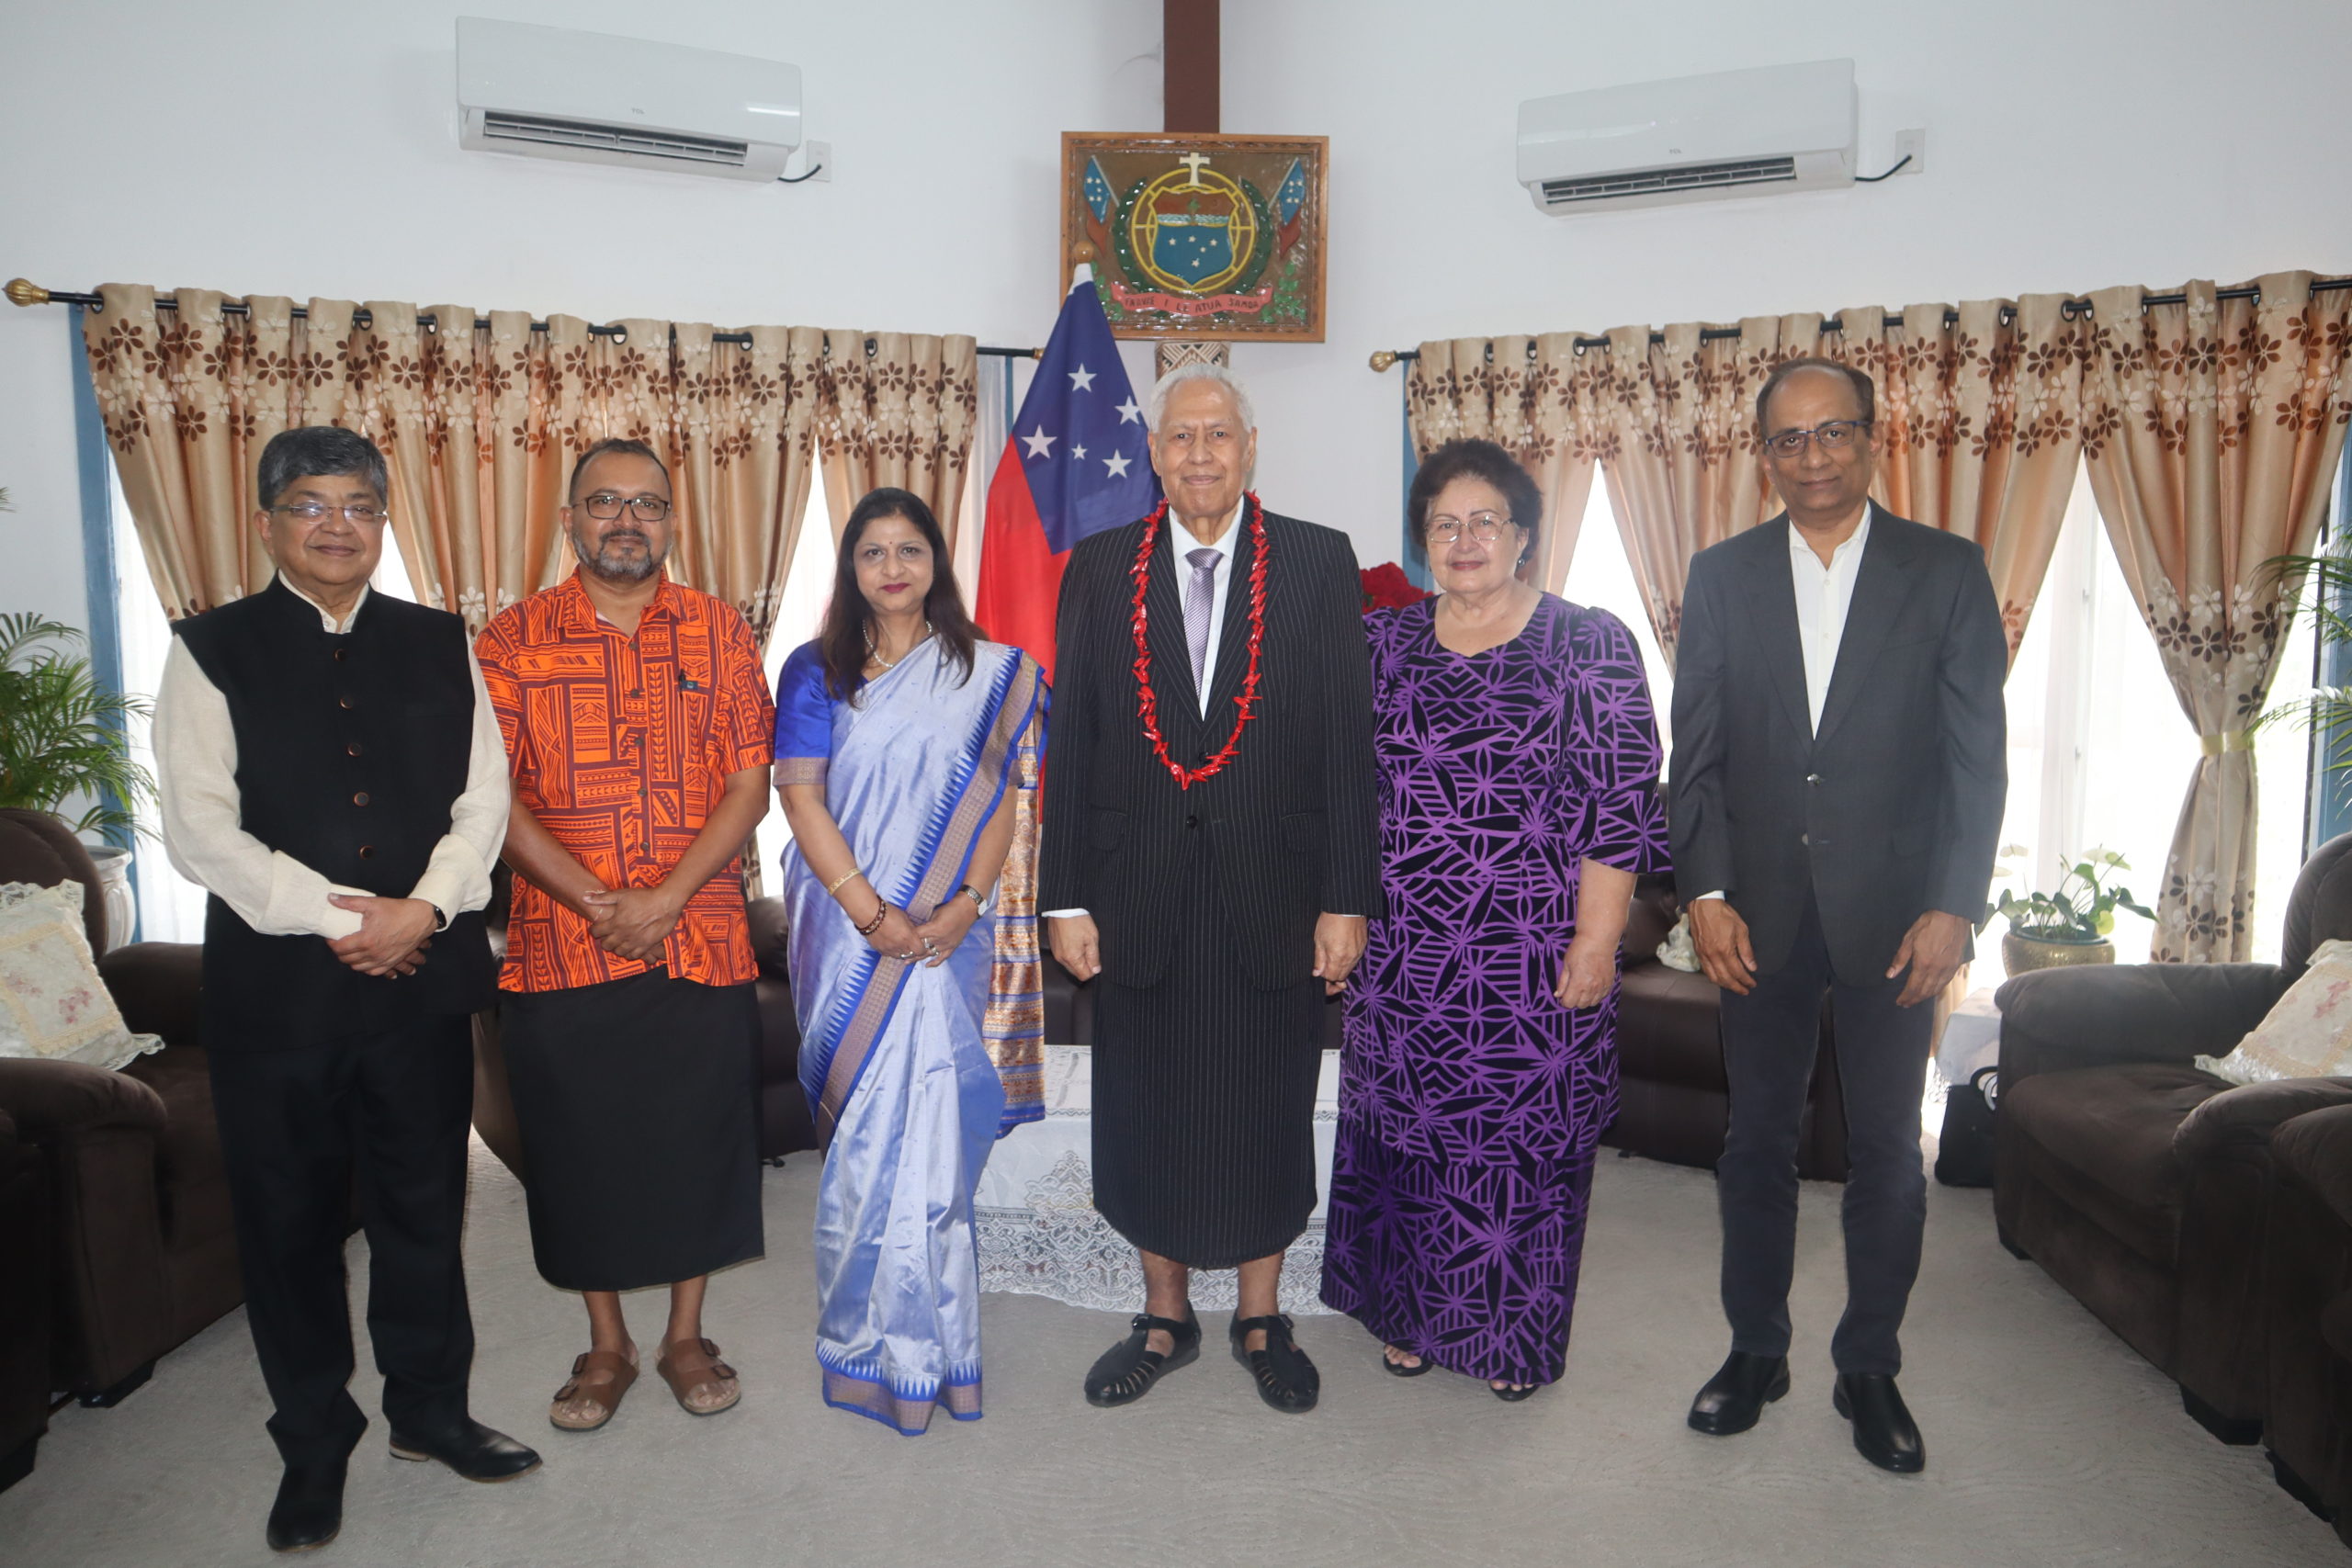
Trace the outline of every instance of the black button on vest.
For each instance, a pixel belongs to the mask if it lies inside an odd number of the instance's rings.
[[[175,631],[228,704],[237,744],[241,826],[263,842],[337,883],[385,897],[408,897],[450,822],[451,808],[467,785],[474,698],[464,625],[454,615],[371,593],[345,635],[327,633],[315,608],[275,580],[265,591],[176,625]],[[316,936],[264,936],[216,897],[208,903],[202,1025],[207,1046],[226,1050],[282,1048],[396,1026],[424,1013],[472,1012],[494,998],[494,973],[480,914],[461,915],[434,939],[429,960],[411,977],[361,976]]]

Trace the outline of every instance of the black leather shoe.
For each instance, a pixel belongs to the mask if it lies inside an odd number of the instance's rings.
[[[1729,1436],[1747,1431],[1756,1425],[1766,1404],[1781,1399],[1789,1392],[1790,1382],[1786,1357],[1766,1357],[1735,1350],[1694,1398],[1687,1421],[1693,1430],[1714,1436]]]
[[[431,1460],[439,1461],[465,1479],[481,1483],[504,1482],[538,1468],[542,1461],[537,1451],[508,1437],[469,1418],[446,1430],[429,1433],[392,1430],[390,1448],[394,1457],[413,1461]]]
[[[1101,1356],[1086,1376],[1084,1387],[1087,1403],[1101,1407],[1114,1407],[1133,1403],[1145,1395],[1161,1376],[1197,1359],[1203,1332],[1196,1317],[1188,1305],[1186,1318],[1181,1321],[1139,1313],[1131,1319],[1131,1335]],[[1173,1349],[1166,1354],[1148,1349],[1148,1337],[1154,1328],[1170,1333],[1174,1342]]]
[[[1285,1413],[1303,1413],[1314,1409],[1319,1396],[1319,1373],[1309,1358],[1291,1338],[1292,1320],[1285,1314],[1247,1318],[1236,1317],[1229,1327],[1229,1341],[1235,1359],[1250,1371],[1261,1399],[1273,1409]],[[1262,1350],[1247,1350],[1247,1336],[1255,1330],[1265,1330],[1267,1343]]]
[[[307,1551],[325,1545],[339,1533],[348,1456],[327,1461],[288,1463],[266,1524],[266,1540],[272,1551],[282,1552]]]
[[[1872,1465],[1897,1473],[1917,1473],[1925,1469],[1924,1440],[1897,1390],[1894,1376],[1883,1374],[1840,1374],[1836,1381],[1833,1395],[1834,1409],[1851,1423],[1854,1446]]]

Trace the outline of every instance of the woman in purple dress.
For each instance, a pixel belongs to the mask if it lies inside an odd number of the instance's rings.
[[[1656,788],[1661,758],[1643,665],[1629,630],[1608,612],[1572,605],[1516,578],[1540,523],[1541,491],[1499,446],[1468,439],[1444,445],[1419,468],[1408,505],[1442,596],[1367,616],[1375,691],[1386,908],[1350,987],[1340,1119],[1330,1190],[1322,1298],[1383,1339],[1387,1371],[1414,1377],[1434,1365],[1487,1381],[1500,1399],[1521,1400],[1563,1372],[1597,1140],[1617,1110],[1618,949],[1636,874],[1668,869],[1666,824]]]

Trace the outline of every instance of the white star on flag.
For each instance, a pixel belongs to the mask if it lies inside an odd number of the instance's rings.
[[[1087,450],[1081,446],[1072,445],[1071,455],[1075,460],[1082,460],[1087,457]]]
[[[1125,478],[1131,460],[1126,456],[1114,454],[1112,457],[1104,459],[1109,478]]]
[[[1019,437],[1029,448],[1027,456],[1032,458],[1050,457],[1050,447],[1057,438],[1045,434],[1041,423],[1031,435]]]
[[[1127,400],[1118,407],[1117,411],[1121,416],[1122,423],[1139,422],[1140,411],[1130,395]]]
[[[1094,376],[1081,364],[1075,371],[1069,373],[1073,390],[1090,389]]]

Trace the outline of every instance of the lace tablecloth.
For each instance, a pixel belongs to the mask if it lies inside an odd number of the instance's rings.
[[[1078,1306],[1126,1313],[1142,1310],[1145,1292],[1137,1254],[1093,1209],[1091,1196],[1091,1050],[1085,1046],[1046,1047],[1044,1120],[1023,1126],[995,1145],[975,1196],[981,1290],[1041,1294]],[[1324,1251],[1324,1208],[1319,1201],[1305,1233],[1288,1250],[1280,1288],[1281,1309],[1293,1315],[1329,1314],[1318,1295]],[[1338,1111],[1338,1054],[1325,1052],[1317,1090],[1314,1130],[1318,1194],[1328,1190]],[[1199,1311],[1235,1306],[1236,1274],[1225,1270],[1195,1274],[1191,1297]]]

